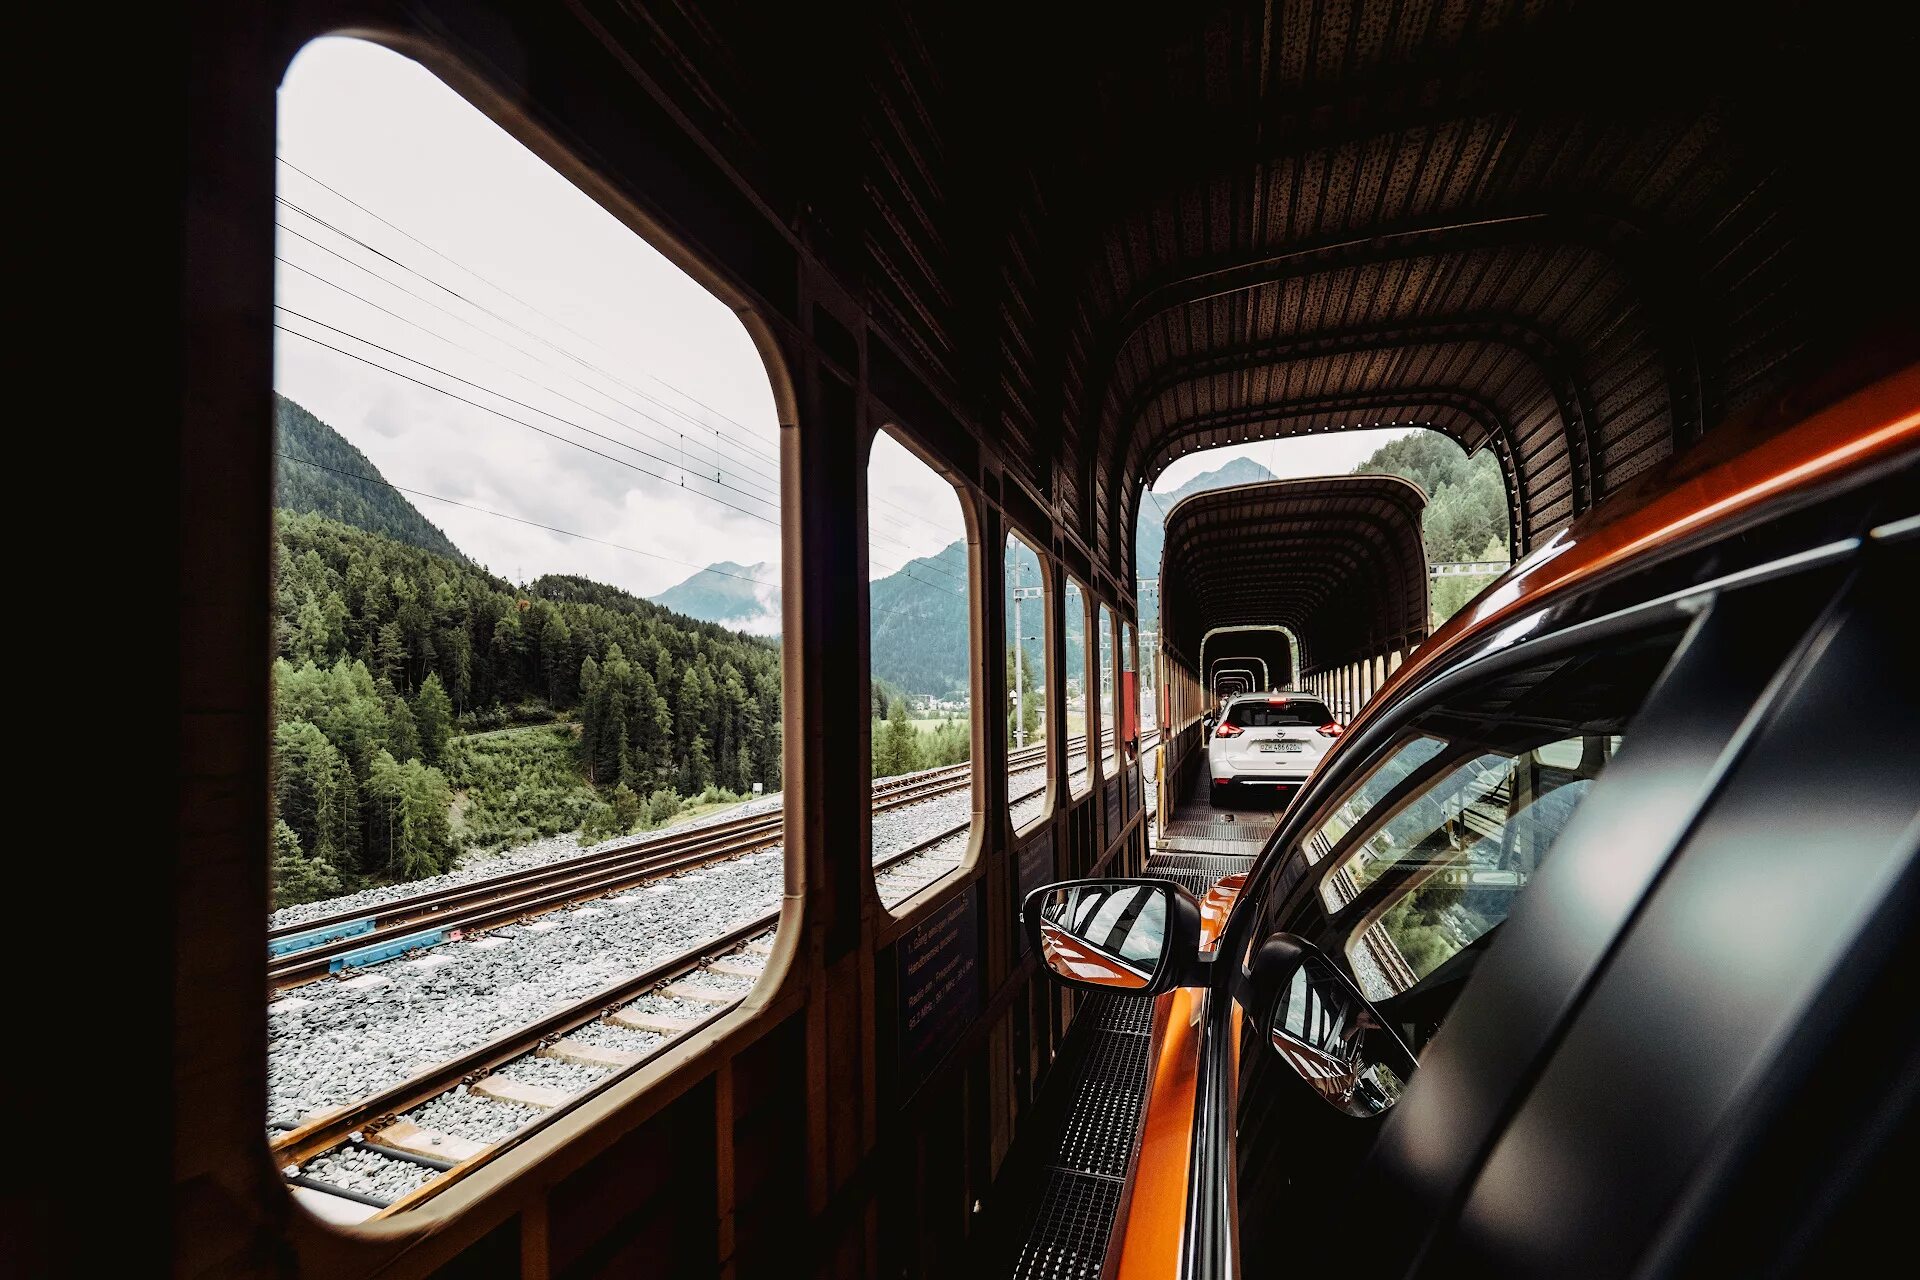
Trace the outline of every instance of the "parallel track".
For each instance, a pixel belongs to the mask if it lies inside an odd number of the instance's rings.
[[[462,1160],[439,1160],[381,1142],[382,1132],[400,1132],[400,1116],[463,1084],[475,1085],[506,1064],[530,1054],[546,1054],[584,1025],[615,1015],[636,999],[698,975],[718,961],[740,963],[769,952],[777,911],[743,921],[695,949],[661,961],[636,974],[356,1102],[326,1111],[272,1138],[271,1151],[276,1164],[289,1170],[289,1183],[378,1217],[401,1211],[441,1191],[693,1033],[728,1013],[739,999],[718,1007],[697,1023],[669,1033],[637,1059],[567,1097],[520,1128]],[[324,1154],[350,1146],[432,1168],[435,1176],[419,1188],[388,1203],[292,1171]],[[607,871],[597,859],[635,852],[630,848],[560,864],[568,874],[546,885],[542,899],[602,896],[622,886],[608,882],[631,871]],[[970,766],[956,766],[957,779],[926,775],[876,796],[876,809],[922,800],[971,784]],[[381,928],[418,929],[419,918],[405,915],[418,906],[485,886],[499,899],[506,876],[462,887],[450,895],[425,895],[379,908],[392,916]],[[656,867],[650,874],[659,875],[733,855],[714,853],[711,828],[674,845],[672,868]],[[969,830],[971,818],[916,844],[874,860],[876,874],[906,862]],[[1044,745],[1014,756],[1044,759]],[[659,840],[639,847],[661,856]],[[310,922],[286,933],[320,928],[323,922]],[[350,941],[363,946],[371,935],[361,934]],[[742,834],[731,830],[737,853]],[[1012,799],[1017,804],[1045,788]],[[945,791],[930,789],[936,781],[945,783]],[[436,919],[451,918],[444,906]]]
[[[328,975],[335,960],[366,948],[401,941],[428,930],[454,934],[491,928],[778,844],[784,835],[784,815],[777,812],[715,823],[683,834],[659,837],[386,902],[358,911],[345,911],[268,931],[269,942],[370,920],[372,929],[282,954],[269,959],[269,983],[276,992]],[[874,812],[903,807],[969,788],[972,780],[971,761],[901,779],[888,779],[875,784]],[[1009,753],[1009,763],[1018,768],[1037,767],[1045,761],[1045,744]],[[1084,739],[1069,739],[1070,754]]]

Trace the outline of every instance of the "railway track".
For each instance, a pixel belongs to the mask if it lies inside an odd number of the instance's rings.
[[[727,1013],[751,991],[771,954],[777,911],[738,922],[700,945],[351,1104],[326,1110],[269,1136],[272,1154],[296,1195],[322,1216],[336,1222],[356,1222],[400,1212],[448,1187],[592,1097],[620,1077]],[[876,798],[881,809],[942,793],[929,785],[944,781],[947,792],[970,782],[970,769],[957,767],[958,778],[923,775]],[[875,876],[919,858],[970,829],[970,817],[908,847],[873,860]],[[389,1194],[369,1193],[328,1177],[337,1169],[365,1171],[369,1162],[399,1168],[398,1186]],[[597,871],[589,868],[553,890],[573,901],[614,891],[620,884],[583,892]],[[718,857],[710,848],[679,847],[669,856],[684,870]],[[399,919],[435,894],[381,908]],[[455,1131],[435,1127],[437,1112],[456,1115]],[[945,863],[919,880],[922,887],[948,873]],[[1043,786],[1011,799],[1016,804],[1044,791]],[[1044,746],[1031,753],[1044,760]]]
[[[741,921],[693,952],[678,955],[361,1100],[305,1119],[297,1127],[270,1135],[271,1154],[298,1198],[328,1220],[351,1223],[398,1212],[438,1193],[584,1102],[623,1075],[727,1013],[751,990],[771,953],[777,911]],[[467,1113],[498,1107],[508,1122],[524,1116],[491,1142],[431,1127],[431,1108],[451,1098]],[[393,1197],[370,1194],[328,1179],[329,1167],[349,1167],[369,1161],[400,1165],[413,1185]],[[970,829],[970,819],[874,861],[876,874],[908,862]],[[574,1068],[572,1087],[541,1084],[529,1068],[552,1063]],[[609,1047],[624,1033],[639,1047]]]
[[[715,823],[681,835],[670,835],[473,881],[268,931],[269,983],[276,992],[346,969],[379,961],[644,883],[650,880],[765,848],[783,839],[784,815],[777,812]],[[950,794],[971,786],[970,762],[875,784],[874,811],[882,812]],[[1034,767],[1045,761],[1045,745],[1010,753],[1015,767]]]

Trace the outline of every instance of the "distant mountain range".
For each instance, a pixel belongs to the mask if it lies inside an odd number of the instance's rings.
[[[963,588],[968,572],[965,542],[956,541],[933,556],[913,561],[892,575],[873,581],[869,592],[873,607],[872,674],[910,693],[944,695],[965,692],[969,610]],[[760,634],[776,634],[780,623],[780,589],[747,579],[775,580],[773,566],[719,562],[650,599],[690,617]],[[1139,570],[1144,577],[1157,576],[1164,539],[1164,512],[1190,493],[1274,479],[1266,467],[1242,456],[1195,477],[1173,491],[1149,498],[1141,511],[1136,540]],[[1158,601],[1151,593],[1142,599],[1142,625],[1151,628]],[[1069,626],[1069,643],[1079,641],[1080,627]],[[1028,651],[1038,658],[1040,641],[1029,641]]]
[[[653,602],[693,618],[713,622],[734,630],[763,635],[778,634],[781,622],[781,599],[779,567],[767,562],[746,565],[724,560],[699,571],[687,579],[650,598]]]
[[[1136,529],[1136,568],[1140,578],[1158,579],[1164,544],[1164,518],[1181,499],[1199,492],[1272,480],[1276,478],[1266,467],[1242,455],[1231,459],[1217,469],[1201,473],[1168,493],[1151,493],[1144,498]],[[1149,631],[1157,627],[1158,591],[1142,592],[1140,603],[1141,626]]]

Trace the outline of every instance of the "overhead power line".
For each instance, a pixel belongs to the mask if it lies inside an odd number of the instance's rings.
[[[725,438],[727,434],[677,407],[633,386],[610,371],[593,363],[455,290],[348,231],[321,218],[285,197],[277,197],[278,201],[293,211],[449,294],[477,310],[522,333],[576,364],[592,371],[684,420],[699,430],[712,431],[717,438]],[[358,200],[341,191],[284,157],[276,157],[281,164],[474,280],[591,346],[599,347],[595,342],[419,237],[399,226]],[[746,443],[758,443],[761,438],[748,426],[652,373],[645,372],[645,376],[708,413],[747,432],[750,438]],[[634,406],[627,404],[604,390],[582,382],[589,389],[667,429],[674,429]],[[939,529],[938,525],[915,512],[883,498],[877,498],[878,502],[930,528]],[[541,359],[514,344],[506,343],[509,347],[536,361]],[[352,264],[383,279],[362,264]],[[496,341],[506,342],[497,335],[488,334]],[[777,479],[777,472],[762,472]],[[285,228],[292,234],[302,235],[292,228]],[[392,287],[402,288],[391,281],[384,281]],[[314,244],[310,237],[300,236]],[[772,459],[777,469],[778,458]]]
[[[698,571],[748,582],[757,585],[779,588],[780,584],[693,563],[660,553],[632,547],[422,490],[397,484],[380,477],[361,474],[281,451],[275,451],[283,459],[347,478],[384,487],[409,496],[421,498],[617,550],[694,569]]]

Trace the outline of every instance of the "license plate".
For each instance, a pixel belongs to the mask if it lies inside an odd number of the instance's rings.
[[[1261,742],[1258,749],[1264,753],[1276,754],[1297,753],[1303,751],[1303,744],[1295,741],[1285,740]]]

